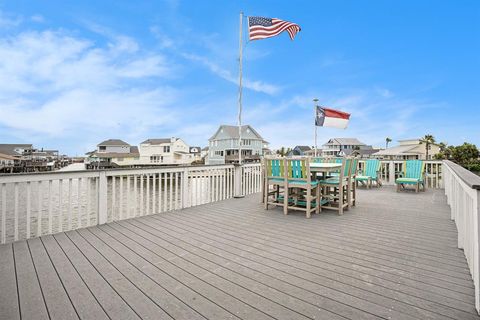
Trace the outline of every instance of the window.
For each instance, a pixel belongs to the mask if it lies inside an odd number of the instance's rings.
[[[163,152],[166,153],[170,153],[170,146],[164,146],[163,148]]]
[[[215,155],[218,156],[223,156],[224,152],[222,151],[215,151]]]
[[[157,156],[159,155],[153,155],[155,156],[150,156],[150,163],[159,163],[160,161],[161,158],[163,162],[163,157]]]
[[[106,151],[106,146],[99,146],[99,151]]]

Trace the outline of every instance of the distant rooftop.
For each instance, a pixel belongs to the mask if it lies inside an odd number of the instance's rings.
[[[130,146],[128,143],[122,140],[118,139],[108,139],[98,144],[97,146]]]
[[[325,144],[323,145],[356,145],[360,146],[361,145],[366,145],[362,142],[361,142],[356,138],[332,138]]]
[[[156,138],[152,139],[148,139],[140,143],[143,144],[148,144],[155,145],[169,143],[171,142],[171,138]],[[176,141],[180,138],[172,138]]]
[[[230,138],[237,139],[239,138],[239,128],[238,126],[228,125],[221,125],[217,130],[215,133],[209,140],[214,140],[218,133],[223,130],[223,133],[226,133]],[[252,126],[248,125],[243,125],[241,128],[242,135],[248,133],[249,130],[259,139],[263,141],[264,143],[268,143],[268,142],[264,140],[261,136]]]

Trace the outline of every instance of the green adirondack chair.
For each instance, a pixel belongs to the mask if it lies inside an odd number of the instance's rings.
[[[317,180],[313,180],[310,170],[310,158],[303,158],[301,159],[286,159],[287,176],[288,178],[287,187],[284,195],[287,196],[293,201],[289,201],[287,209],[283,212],[288,215],[288,209],[303,211],[306,213],[306,217],[310,218],[312,212],[319,213],[321,207],[318,205],[321,201],[320,189]]]
[[[425,164],[422,160],[406,160],[403,165],[403,169],[399,176],[395,181],[397,185],[397,192],[401,190],[401,188],[405,188],[405,185],[414,185],[417,193],[420,189],[420,185],[422,186],[422,190],[425,191],[425,178],[424,174]]]
[[[265,158],[264,163],[265,172],[263,193],[265,210],[266,208],[268,211],[268,205],[282,206],[286,208],[287,205],[286,200],[288,200],[283,195],[287,182],[286,180],[285,159],[271,159]],[[273,190],[271,190],[270,186],[273,186]]]
[[[375,181],[377,187],[381,186],[380,175],[381,162],[377,159],[370,159],[365,162],[365,166],[363,170],[356,176],[355,180],[356,184],[360,183],[364,185],[366,185],[367,188],[371,188],[373,180],[374,181]]]

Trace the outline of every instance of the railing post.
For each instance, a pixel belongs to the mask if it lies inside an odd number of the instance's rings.
[[[389,161],[389,165],[388,167],[389,173],[388,184],[391,185],[395,185],[395,162],[393,161]]]
[[[189,196],[188,179],[189,173],[188,168],[184,168],[182,174],[181,191],[182,189],[181,207],[182,209],[185,208],[189,207],[189,203],[188,202]]]
[[[107,178],[106,173],[105,171],[101,171],[100,173],[99,171],[99,178],[98,199],[98,216],[97,223],[99,224],[103,224],[107,223],[107,197],[108,193]]]
[[[475,296],[475,306],[477,311],[480,315],[480,190],[476,190],[476,198],[473,202],[474,210],[473,214],[476,219],[476,225],[474,228],[474,242],[473,246],[474,252],[474,261],[473,272],[472,277],[474,282]]]
[[[234,167],[234,198],[242,198],[244,197],[242,187],[242,182],[243,178],[242,174],[243,170],[243,166],[239,164],[235,164]]]

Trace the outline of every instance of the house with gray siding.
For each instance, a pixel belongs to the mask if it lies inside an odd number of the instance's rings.
[[[221,125],[215,133],[209,140],[208,154],[206,158],[206,164],[213,164],[238,163],[239,135],[239,126]],[[242,143],[241,147],[242,151],[242,162],[248,162],[259,161],[264,154],[264,150],[268,148],[268,142],[264,140],[256,130],[248,124],[241,127],[242,137]]]

